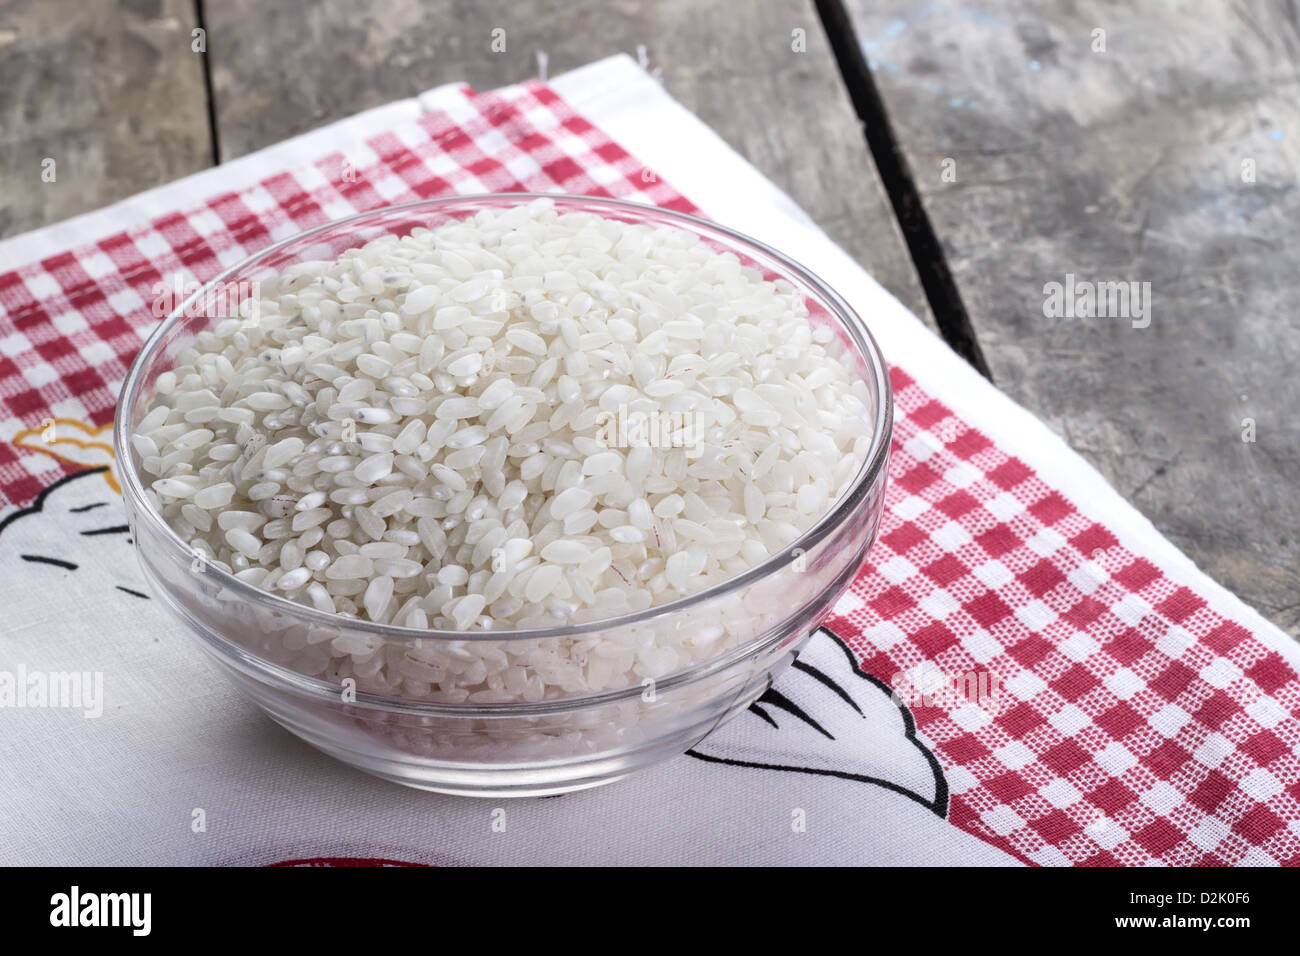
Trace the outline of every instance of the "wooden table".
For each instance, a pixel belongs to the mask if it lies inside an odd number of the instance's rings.
[[[1050,424],[1195,561],[1283,628],[1300,637],[1300,388],[1291,372],[1300,359],[1288,226],[1300,219],[1297,24],[1278,4],[1193,2],[1026,4],[1003,0],[918,5],[910,0],[673,0],[652,4],[623,0],[321,0],[9,0],[0,6],[0,235],[10,236],[104,204],[358,111],[453,80],[486,89],[537,75],[541,50],[551,75],[618,51],[641,54],[669,90],[794,198],[878,279],[1004,389]],[[1056,318],[1045,314],[1045,285],[1074,281],[1151,283],[1147,318]],[[57,182],[41,183],[44,159],[57,160]],[[506,53],[489,50],[495,28],[506,30]],[[798,29],[807,50],[791,49]]]

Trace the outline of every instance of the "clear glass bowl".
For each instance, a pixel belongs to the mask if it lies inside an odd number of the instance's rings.
[[[391,626],[324,613],[251,586],[195,557],[145,496],[138,455],[129,441],[152,401],[156,379],[197,336],[230,312],[204,305],[225,301],[213,292],[268,278],[296,262],[331,259],[372,239],[531,202],[533,194],[497,194],[437,199],[389,207],[326,224],[271,246],[228,270],[174,309],[149,338],[127,375],[117,409],[113,439],[132,533],[151,588],[187,625],[224,674],[277,722],[315,747],[359,769],[405,785],[446,793],[491,796],[551,794],[603,784],[688,749],[760,696],[808,638],[858,571],[877,532],[882,508],[892,421],[892,401],[886,364],[862,320],[816,276],[770,247],[702,219],[664,209],[610,199],[547,194],[560,212],[583,211],[626,222],[669,226],[695,233],[706,243],[795,286],[805,298],[813,322],[832,325],[844,360],[862,380],[872,401],[868,453],[852,485],[828,513],[787,549],[727,582],[640,612],[570,627],[520,631],[452,632]],[[387,652],[394,642],[426,662],[476,641],[497,648],[584,638],[645,640],[684,629],[714,637],[720,649],[714,658],[640,686],[529,703],[447,704],[354,693],[303,666],[316,647],[323,662],[335,648],[373,647]]]

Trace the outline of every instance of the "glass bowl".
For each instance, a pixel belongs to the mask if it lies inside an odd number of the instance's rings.
[[[366,772],[409,786],[446,793],[497,797],[552,794],[612,782],[644,766],[684,752],[761,695],[809,637],[859,570],[876,535],[882,509],[892,422],[892,401],[886,364],[861,318],[815,275],[763,243],[690,215],[626,201],[566,195],[494,194],[436,199],[388,207],[323,225],[272,245],[223,273],[177,306],[152,334],[129,370],[117,407],[114,443],[131,530],[148,582],[157,596],[182,619],[224,674],[273,719],[320,750]],[[784,278],[805,298],[812,322],[833,327],[832,344],[870,395],[867,455],[852,484],[827,513],[787,548],[732,579],[671,602],[610,619],[550,629],[455,632],[391,626],[315,610],[249,585],[196,556],[149,501],[132,438],[154,397],[156,381],[203,332],[233,312],[223,306],[228,290],[269,278],[296,262],[331,259],[384,234],[402,234],[487,210],[501,211],[540,198],[552,200],[559,212],[589,212],[620,221],[672,227],[693,233],[715,250],[729,251],[770,278]],[[717,645],[716,655],[677,672],[617,690],[525,702],[441,703],[362,693],[327,676],[330,656],[349,652],[361,665],[377,654],[398,654],[435,668],[475,643],[479,654],[554,646],[557,641],[618,642],[632,646],[683,630]]]

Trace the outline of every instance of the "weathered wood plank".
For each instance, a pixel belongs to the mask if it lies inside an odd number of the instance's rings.
[[[749,5],[717,0],[647,4],[593,0],[540,0],[531,3],[397,0],[360,4],[350,0],[330,0],[310,5],[260,0],[234,0],[206,7],[222,158],[237,156],[313,127],[446,82],[464,80],[481,90],[537,76],[536,51],[546,51],[551,76],[620,51],[634,54],[643,44],[652,68],[660,69],[666,88],[793,197],[884,284],[918,314],[928,317],[927,307],[810,0]],[[506,30],[506,52],[492,53],[489,42],[493,28]],[[792,50],[794,29],[805,30],[807,51]]]
[[[201,59],[190,47],[195,12],[191,0],[114,0],[90,4],[79,0],[13,0],[0,6],[0,236],[12,235],[99,207],[209,166],[212,154]],[[52,159],[54,182],[41,178]]]
[[[1203,568],[1292,634],[1300,635],[1300,384],[1300,326],[1295,322],[1293,242],[1300,206],[1296,158],[1300,119],[1296,104],[1300,39],[1294,12],[1278,4],[1169,3],[1132,5],[1094,0],[1028,5],[1009,0],[973,0],[959,8],[897,0],[848,0],[856,33],[998,384],[1050,423]],[[1071,273],[1079,280],[1150,282],[1150,322],[1108,318],[1047,318],[1044,286]],[[1256,422],[1256,442],[1242,441],[1246,418]]]

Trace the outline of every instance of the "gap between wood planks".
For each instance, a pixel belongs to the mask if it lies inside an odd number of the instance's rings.
[[[208,46],[208,32],[206,26],[204,0],[194,0],[195,16],[197,26],[202,31],[204,50],[200,55],[205,93],[205,97],[213,166],[221,165],[221,157],[218,134],[218,124],[215,99],[215,93],[209,58],[211,52]]]
[[[895,138],[883,103],[842,0],[815,0],[815,6],[856,112],[862,123],[865,138],[894,211],[925,294],[944,340],[986,378],[993,379],[967,312],[913,178]]]

